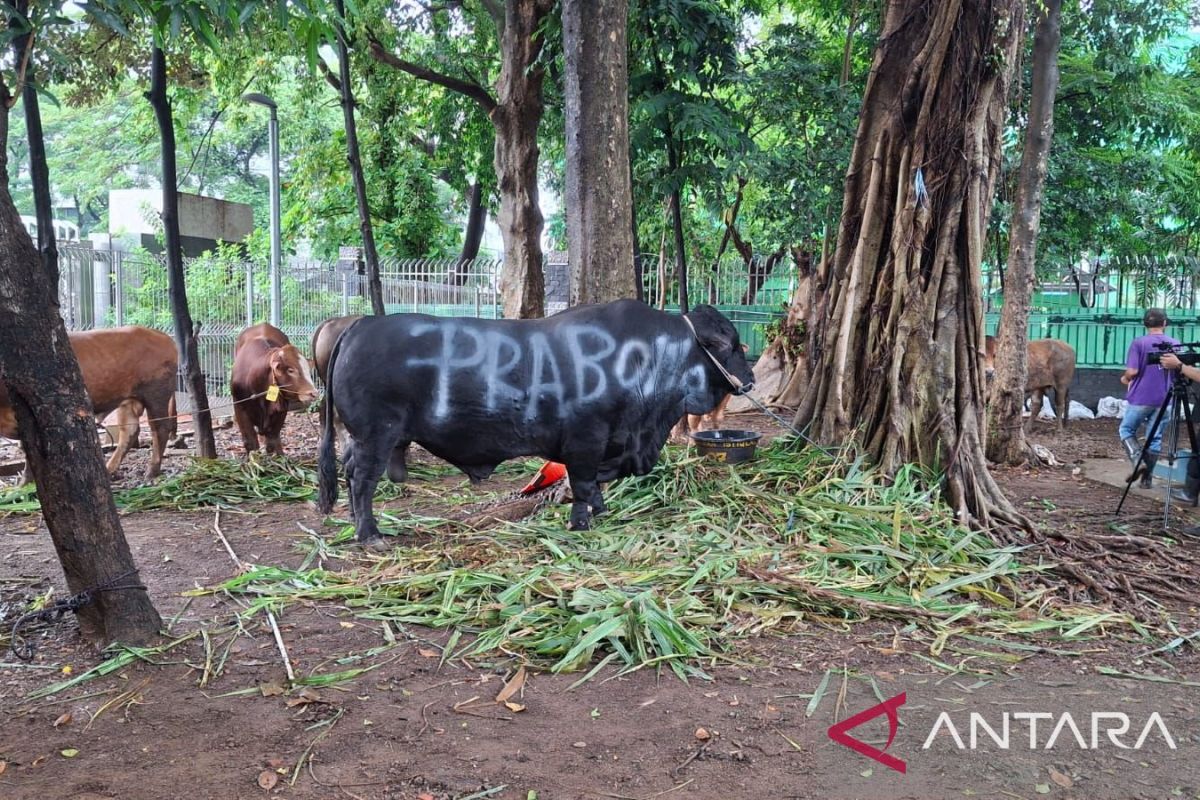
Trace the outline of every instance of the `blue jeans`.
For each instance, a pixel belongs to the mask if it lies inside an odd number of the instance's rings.
[[[1160,407],[1147,405],[1129,405],[1125,413],[1119,428],[1119,434],[1122,440],[1129,438],[1136,437],[1143,425],[1147,426],[1147,431]],[[1150,453],[1159,454],[1162,435],[1170,422],[1170,410],[1168,409],[1164,414],[1154,438],[1150,446]]]

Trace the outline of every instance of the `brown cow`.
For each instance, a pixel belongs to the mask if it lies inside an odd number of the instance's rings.
[[[720,430],[724,422],[725,413],[733,394],[729,392],[718,404],[714,409],[703,415],[687,414],[675,425],[670,434],[672,440],[687,443],[690,433],[702,431]],[[748,345],[742,344],[742,352],[748,352]]]
[[[283,455],[280,437],[290,402],[296,400],[306,405],[316,399],[317,393],[312,383],[308,363],[283,332],[268,324],[264,323],[244,330],[236,340],[231,381],[231,393],[234,400],[234,416],[248,453],[259,449],[259,433],[265,437],[267,453],[275,455]]]
[[[100,421],[119,407],[118,444],[107,463],[108,474],[115,474],[130,447],[137,421],[144,410],[149,416],[152,441],[151,459],[145,477],[151,481],[159,475],[164,450],[176,427],[173,404],[178,364],[177,352],[171,336],[147,328],[129,326],[117,328],[69,332],[69,339],[81,370],[85,386],[95,414]],[[0,437],[17,438],[15,415],[4,387],[0,384]]]
[[[1054,406],[1059,430],[1064,426],[1069,408],[1069,388],[1074,376],[1076,359],[1075,350],[1064,341],[1053,339],[1041,339],[1028,342],[1028,374],[1026,392],[1032,392],[1031,419],[1036,417],[1041,411],[1043,395],[1054,388]],[[993,376],[996,345],[995,336],[986,336],[984,367],[989,380]]]
[[[323,384],[327,382],[328,364],[334,348],[341,333],[364,315],[350,315],[327,319],[315,329],[312,339],[312,350],[314,367]],[[345,431],[339,420],[335,416],[334,425],[339,442],[344,441]],[[323,424],[325,411],[327,404],[324,395],[318,406],[319,417]]]

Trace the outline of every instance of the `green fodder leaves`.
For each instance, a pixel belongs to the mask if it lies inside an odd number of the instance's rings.
[[[151,484],[114,492],[115,501],[122,510],[132,512],[155,510],[193,510],[211,508],[233,508],[246,503],[277,501],[301,501],[315,499],[317,483],[314,464],[256,453],[246,460],[196,460],[180,474]],[[0,516],[39,513],[40,507],[33,484],[0,491]],[[415,462],[408,466],[410,479],[429,480],[456,474],[449,466]],[[389,500],[402,496],[404,488],[390,482],[381,482],[376,495],[378,500]]]
[[[606,497],[611,513],[595,520],[591,531],[566,530],[567,506],[551,506],[530,519],[474,530],[460,522],[396,509],[380,518],[384,531],[396,534],[392,554],[337,573],[311,570],[302,574],[263,570],[219,588],[277,602],[324,600],[346,606],[355,615],[396,625],[410,623],[473,633],[455,655],[468,656],[498,651],[520,654],[557,672],[585,669],[597,658],[618,660],[627,669],[666,664],[682,678],[702,674],[700,666],[730,648],[736,639],[770,630],[786,631],[804,621],[849,623],[878,617],[927,630],[935,656],[953,635],[1046,637],[1094,636],[1128,619],[1086,608],[1052,607],[1020,574],[1042,568],[1021,565],[1019,547],[997,547],[985,537],[961,527],[937,497],[936,481],[912,467],[887,480],[847,454],[836,457],[782,443],[763,449],[755,461],[729,468],[670,448],[651,475],[610,485]]]

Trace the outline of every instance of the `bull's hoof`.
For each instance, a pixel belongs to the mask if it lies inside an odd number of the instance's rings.
[[[391,546],[383,535],[365,540],[359,540],[359,545],[365,550],[373,552],[386,552],[391,550]]]

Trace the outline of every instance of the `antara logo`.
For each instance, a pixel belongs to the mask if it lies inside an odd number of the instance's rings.
[[[891,769],[906,774],[906,762],[884,752],[892,743],[898,731],[899,721],[897,709],[906,703],[906,693],[902,693],[830,727],[827,735],[834,741],[878,762]],[[887,715],[889,726],[889,734],[882,750],[848,735],[848,731],[883,714]]]
[[[973,750],[988,746],[981,735],[981,730],[999,750],[1009,750],[1012,729],[1024,723],[1028,729],[1028,746],[1031,750],[1052,748],[1060,742],[1069,747],[1072,739],[1079,750],[1097,749],[1110,743],[1121,749],[1140,749],[1153,732],[1157,731],[1158,735],[1170,749],[1176,750],[1176,744],[1162,717],[1156,712],[1151,713],[1133,744],[1128,744],[1122,739],[1130,732],[1131,720],[1124,712],[1093,712],[1082,730],[1070,713],[1064,713],[1055,720],[1055,716],[1047,712],[1029,712],[1003,713],[996,728],[989,724],[981,714],[972,711],[969,718],[969,746],[965,743],[948,712],[941,712],[921,749],[929,749],[935,738],[943,730],[952,740],[956,748]],[[1051,731],[1043,744],[1039,744],[1039,720],[1046,722],[1040,731]],[[1090,737],[1085,737],[1084,731],[1090,729]]]

